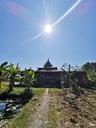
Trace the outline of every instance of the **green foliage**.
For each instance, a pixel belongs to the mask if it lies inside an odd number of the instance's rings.
[[[72,81],[71,84],[71,88],[73,93],[79,96],[81,96],[79,95],[84,93],[84,92],[82,88],[75,82],[77,81]]]
[[[92,63],[94,62],[90,63],[89,62],[83,65],[82,66],[82,70],[85,71],[86,71],[87,75],[89,79],[89,80],[94,81],[96,81],[96,62]]]
[[[64,80],[63,84],[67,87],[70,87],[72,82],[73,78],[74,71],[71,72],[71,67],[73,67],[69,65],[71,64],[67,65],[68,64],[65,65],[61,68],[63,72],[63,82]],[[66,71],[66,69],[67,69],[67,70]]]
[[[0,68],[4,68],[8,63],[7,61],[3,63],[0,65]]]
[[[7,69],[8,65],[7,67],[8,62],[7,61],[3,63],[0,65],[0,84],[2,81],[6,81],[7,73],[7,71],[6,73]]]
[[[30,91],[30,88],[35,80],[35,75],[34,71],[30,68],[31,69],[26,69],[23,71],[20,70],[19,64],[17,64],[15,68],[14,64],[11,63],[10,65],[6,65],[9,63],[7,61],[5,62],[0,65],[0,83],[6,81],[4,82],[9,82],[10,83],[9,86],[9,93],[12,91],[15,84],[15,82],[20,82],[21,85],[23,81],[24,86],[25,84],[25,89],[29,89]]]
[[[33,89],[28,90],[30,89],[25,89],[21,94],[20,96],[24,102],[25,101],[31,99],[33,95],[32,90]]]
[[[31,69],[25,69],[25,72],[24,70],[22,77],[23,75],[23,79],[25,86],[26,89],[30,89],[30,88],[32,85],[35,79],[35,75],[34,71],[30,68]]]
[[[15,68],[14,66],[15,65],[11,63],[9,67],[9,72],[11,75],[15,75],[19,73],[20,73],[20,69],[18,63]]]
[[[7,87],[9,86],[4,84],[6,83],[1,83],[0,86],[0,94],[4,93],[2,92],[7,92],[9,88]]]
[[[70,63],[68,67],[69,67],[69,70],[67,71],[63,69],[62,70],[64,74],[63,80],[64,82],[63,81],[64,86],[62,87],[71,87],[73,93],[77,94],[75,95],[80,95],[80,93],[83,93],[79,85],[78,84],[78,79],[76,77],[76,71],[74,67],[74,71],[71,71],[71,68]]]
[[[16,80],[17,75],[20,73],[20,69],[18,63],[15,68],[14,66],[15,65],[11,63],[9,66],[9,77],[10,83],[9,88],[9,92],[13,90],[14,84],[14,83]]]

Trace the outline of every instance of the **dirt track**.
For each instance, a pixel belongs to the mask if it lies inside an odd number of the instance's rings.
[[[47,117],[48,110],[50,97],[49,98],[48,90],[47,88],[41,100],[41,102],[38,108],[36,113],[35,114],[32,118],[32,121],[30,125],[29,124],[29,128],[46,128],[47,120],[48,120]]]

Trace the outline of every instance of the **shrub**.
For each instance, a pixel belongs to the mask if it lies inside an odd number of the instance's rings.
[[[25,101],[31,98],[32,98],[33,95],[32,90],[33,89],[25,89],[24,92],[21,93],[20,97],[21,97],[23,101]]]

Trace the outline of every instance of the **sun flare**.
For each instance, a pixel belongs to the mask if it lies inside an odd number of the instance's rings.
[[[52,30],[52,26],[50,24],[46,24],[44,27],[44,32],[49,33],[51,33]]]

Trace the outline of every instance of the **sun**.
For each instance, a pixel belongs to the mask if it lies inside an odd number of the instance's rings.
[[[46,24],[44,27],[44,32],[49,33],[51,33],[52,30],[52,26],[50,24]]]

